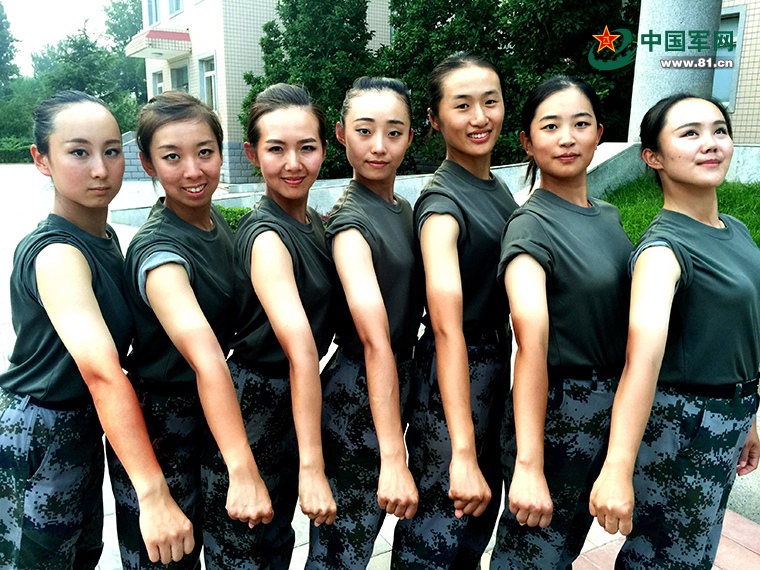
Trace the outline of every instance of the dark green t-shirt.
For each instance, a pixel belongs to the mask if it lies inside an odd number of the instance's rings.
[[[736,383],[752,379],[757,375],[760,364],[760,252],[745,225],[731,216],[719,214],[726,228],[714,228],[683,214],[662,209],[641,237],[631,258],[630,272],[642,250],[653,245],[665,245],[673,251],[678,261],[681,272],[671,310],[666,348],[658,381],[675,384],[718,385]]]
[[[329,218],[326,232],[328,247],[332,248],[332,240],[339,232],[352,228],[359,230],[372,251],[372,259],[379,286],[388,316],[391,345],[394,352],[408,352],[416,342],[422,311],[423,294],[420,267],[417,260],[412,208],[404,198],[394,194],[396,204],[389,203],[357,181],[352,180],[344,193],[334,207]],[[364,350],[350,314],[343,310],[337,325],[336,342],[347,355],[363,360]]]
[[[132,339],[133,321],[124,298],[123,265],[124,261],[118,240],[112,228],[108,226],[109,239],[92,235],[59,216],[51,213],[37,228],[23,239],[16,247],[10,285],[12,320],[17,339],[10,360],[10,366],[0,377],[0,386],[18,394],[31,396],[41,401],[54,403],[89,397],[89,391],[74,361],[56,332],[39,297],[35,266],[37,254],[49,245],[58,243],[71,245],[80,251],[85,258],[92,274],[92,286],[102,314],[123,362]]]
[[[280,366],[287,372],[288,361],[278,341],[265,312],[253,289],[251,281],[251,253],[254,240],[263,232],[275,230],[292,257],[294,275],[300,298],[311,328],[320,358],[326,354],[334,333],[334,320],[331,315],[332,301],[337,281],[333,264],[326,245],[324,228],[320,217],[314,209],[307,208],[308,224],[303,224],[295,220],[284,211],[268,196],[263,196],[248,214],[241,219],[236,236],[234,256],[239,318],[238,329],[231,344],[235,359],[254,369],[259,365],[269,367]]]
[[[463,295],[463,325],[465,332],[501,329],[508,320],[508,305],[504,288],[495,281],[500,251],[500,238],[507,221],[517,205],[505,184],[493,177],[488,180],[480,179],[455,162],[446,159],[423,190],[414,208],[416,230],[418,236],[425,220],[432,214],[449,214],[455,218],[459,226],[458,249]]]
[[[625,359],[630,291],[630,281],[627,268],[633,245],[624,230],[617,209],[601,200],[589,199],[591,206],[586,208],[575,205],[546,190],[540,188],[535,190],[527,202],[513,214],[504,233],[498,274],[500,285],[508,264],[517,254],[526,253],[536,259],[546,273],[546,287],[550,329],[547,362],[550,367],[619,367],[621,372]]]
[[[181,219],[163,204],[163,199],[159,199],[152,209],[148,219],[131,241],[127,252],[125,270],[129,305],[135,319],[136,332],[133,348],[128,361],[128,369],[132,374],[152,382],[196,382],[195,373],[167,335],[147,301],[144,290],[147,273],[162,264],[172,262],[181,264],[187,272],[191,286],[200,307],[224,352],[233,333],[236,307],[234,293],[234,278],[232,260],[233,236],[227,223],[217,208],[211,207],[212,230],[205,231]]]

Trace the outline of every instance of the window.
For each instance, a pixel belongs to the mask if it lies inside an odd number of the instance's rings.
[[[171,89],[179,91],[188,92],[189,88],[188,73],[188,67],[186,66],[176,68],[171,68]]]
[[[743,32],[745,23],[746,7],[742,5],[730,8],[724,8],[721,15],[720,32],[731,32],[733,39],[732,44],[719,47],[716,54],[716,60],[733,61],[733,67],[714,68],[712,95],[724,104],[729,112],[734,112],[738,85],[738,64],[740,60],[743,40]]]
[[[199,60],[199,83],[200,99],[206,103],[213,109],[217,109],[217,88],[215,64],[214,57]]]
[[[147,0],[148,8],[148,24],[151,25],[158,23],[159,19],[159,13],[158,6],[159,0]]]
[[[163,78],[163,72],[157,72],[153,74],[153,96],[163,93],[164,89]]]
[[[169,0],[169,15],[172,16],[183,10],[183,0]]]

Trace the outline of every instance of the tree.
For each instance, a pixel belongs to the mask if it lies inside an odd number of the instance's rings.
[[[280,24],[271,21],[264,26],[264,35],[261,40],[264,64],[264,75],[257,77],[248,72],[244,80],[252,87],[243,104],[241,120],[245,125],[248,109],[255,98],[266,86],[279,82],[296,83],[307,89],[312,97],[326,112],[329,125],[334,125],[339,116],[340,105],[346,91],[357,77],[366,74],[372,57],[366,45],[372,36],[366,25],[367,0],[279,0],[277,7]],[[328,155],[322,167],[323,177],[349,176],[351,167],[347,165],[342,148],[330,134],[332,141],[328,149]],[[328,126],[328,134],[333,130]]]
[[[144,59],[127,57],[125,53],[126,46],[132,38],[142,30],[142,4],[140,0],[111,0],[110,5],[105,6],[104,10],[107,16],[106,25],[106,37],[113,43],[114,67],[113,71],[116,83],[122,89],[134,95],[138,103],[147,103],[147,86]]]
[[[10,26],[2,3],[0,1],[0,97],[5,98],[8,96],[9,81],[18,75],[20,69],[13,62],[17,50],[15,46],[16,40],[10,32]]]
[[[561,73],[579,76],[591,84],[598,92],[605,108],[605,140],[626,140],[633,66],[614,71],[599,71],[588,65],[587,52],[595,41],[590,35],[602,32],[606,23],[610,29],[626,28],[637,34],[640,0],[434,0],[390,0],[391,21],[394,31],[393,44],[382,49],[372,70],[374,74],[394,76],[404,81],[411,90],[414,116],[413,124],[419,135],[428,130],[426,85],[429,72],[446,56],[461,50],[484,57],[502,71],[504,81],[505,118],[501,136],[494,150],[493,164],[515,163],[525,157],[519,142],[520,112],[526,96],[542,79]],[[434,137],[431,144],[426,144],[423,137],[416,137],[402,167],[407,171],[416,171],[414,160],[424,157],[431,161],[431,169],[445,156],[441,137]]]

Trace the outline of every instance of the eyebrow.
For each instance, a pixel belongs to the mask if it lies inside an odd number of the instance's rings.
[[[464,99],[470,99],[479,96],[478,94],[465,93],[461,94],[457,94],[452,97],[453,100]],[[499,93],[497,89],[492,89],[481,93],[480,96],[488,96]]]
[[[276,139],[267,139],[266,142],[268,144],[286,144],[286,142],[282,140]],[[316,138],[311,137],[309,138],[302,139],[296,142],[300,144],[312,142],[316,142]]]
[[[177,145],[166,143],[168,144],[159,145],[156,149],[166,149],[168,150],[181,148]],[[215,142],[214,139],[207,139],[197,143],[196,147],[206,146]]]
[[[361,117],[354,120],[353,123],[368,122],[374,123],[377,121],[371,117]],[[386,123],[403,125],[406,123],[402,120],[398,119],[389,119]]]
[[[88,139],[78,138],[73,138],[65,141],[66,143],[85,144],[93,144]],[[110,139],[105,141],[106,145],[115,144],[121,144],[121,139]]]
[[[691,122],[678,126],[673,130],[676,131],[685,128],[702,126],[703,123],[697,122]],[[722,120],[717,120],[712,123],[713,126],[720,125],[727,126],[727,121],[720,119]]]
[[[588,112],[584,111],[579,112],[572,115],[572,118],[583,117],[592,117],[592,114]],[[555,120],[559,118],[559,115],[546,115],[542,117],[538,120],[544,121],[542,120]]]

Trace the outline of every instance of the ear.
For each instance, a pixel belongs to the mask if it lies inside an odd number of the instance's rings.
[[[437,118],[433,115],[432,111],[429,107],[427,110],[427,116],[432,128],[437,131],[441,131],[440,130]]]
[[[260,165],[255,148],[247,141],[244,144],[244,151],[249,161],[256,167],[260,167]]]
[[[345,146],[346,142],[345,141],[345,132],[344,128],[341,124],[339,120],[335,126],[335,132],[336,138],[341,144]]]
[[[52,174],[49,168],[47,156],[39,152],[39,151],[35,143],[30,146],[30,152],[32,156],[34,164],[38,170],[45,176],[52,177]]]
[[[139,153],[140,160],[144,170],[149,176],[153,178],[157,177],[157,174],[153,166],[151,161],[144,156],[142,152]]]
[[[597,139],[597,146],[599,145],[601,140],[602,134],[604,129],[602,124],[599,124],[598,128]]]
[[[326,140],[323,144],[322,157],[323,162],[326,157],[326,154],[329,143]]]
[[[643,149],[641,155],[642,158],[646,164],[650,167],[655,170],[663,170],[663,166],[661,162],[660,157],[658,153],[650,149]]]
[[[528,156],[531,157],[533,156],[532,149],[532,144],[529,137],[526,135],[525,131],[521,131],[519,135],[520,141],[523,148]]]
[[[410,129],[409,137],[407,143],[406,148],[409,148],[413,140],[414,136],[414,129]]]

